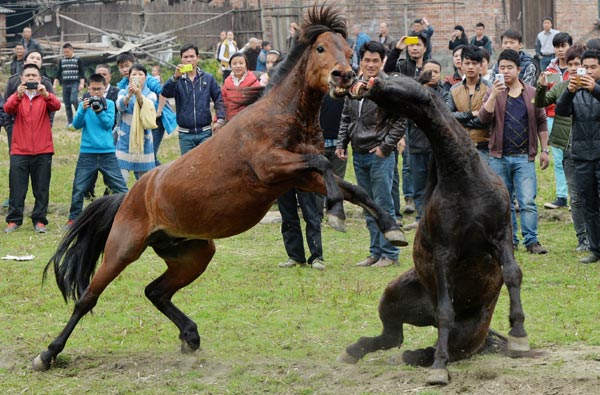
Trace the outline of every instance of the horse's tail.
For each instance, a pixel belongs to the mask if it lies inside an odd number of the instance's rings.
[[[125,198],[125,194],[115,194],[97,199],[87,206],[80,216],[76,219],[61,241],[55,253],[50,259],[44,270],[43,281],[45,281],[49,267],[53,264],[57,284],[66,302],[69,297],[75,301],[79,299],[88,286],[95,269],[98,260],[103,251],[116,214]]]

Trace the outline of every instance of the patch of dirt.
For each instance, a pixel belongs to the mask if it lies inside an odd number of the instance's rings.
[[[165,386],[181,390],[194,386],[210,390],[205,393],[266,393],[289,394],[303,393],[318,394],[441,394],[600,394],[600,347],[577,346],[536,349],[533,358],[510,358],[500,354],[480,356],[448,365],[452,381],[445,387],[430,387],[425,384],[427,369],[392,365],[389,361],[396,358],[399,351],[374,353],[354,366],[335,362],[335,355],[330,361],[300,360],[281,360],[259,357],[250,362],[241,362],[233,360],[220,361],[201,351],[190,356],[177,353],[161,353],[101,354],[100,350],[94,349],[93,354],[79,353],[71,349],[67,358],[60,357],[51,372],[38,374],[30,371],[28,356],[18,355],[15,361],[15,351],[1,350],[0,355],[0,368],[11,373],[28,376],[28,388],[35,388],[33,383],[38,380],[45,381],[53,376],[76,376],[80,383],[97,384],[106,379],[106,385],[116,382],[138,393],[161,393],[154,391]],[[238,392],[232,391],[229,386],[233,379],[238,382]],[[20,393],[22,389],[10,388],[7,393]],[[262,387],[255,379],[269,384]],[[239,386],[245,388],[239,392]]]

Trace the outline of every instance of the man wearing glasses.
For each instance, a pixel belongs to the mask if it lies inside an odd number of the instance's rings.
[[[73,222],[81,213],[83,206],[84,194],[96,179],[98,172],[102,173],[105,182],[112,192],[119,193],[126,193],[128,189],[120,170],[115,153],[115,147],[112,133],[115,115],[115,103],[111,100],[104,97],[106,86],[106,78],[100,74],[93,74],[89,79],[88,89],[90,97],[83,100],[79,105],[73,120],[73,126],[77,129],[82,129],[82,133],[79,158],[76,167],[73,185],[70,212],[66,228],[71,227]]]

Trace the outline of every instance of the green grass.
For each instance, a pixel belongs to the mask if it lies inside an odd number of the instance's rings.
[[[4,393],[128,393],[204,393],[208,394],[289,393],[293,394],[350,393],[390,393],[398,389],[399,374],[403,385],[417,387],[423,384],[419,369],[404,367],[392,369],[386,364],[391,352],[371,354],[356,367],[336,366],[334,357],[360,336],[380,333],[377,305],[385,285],[411,265],[411,246],[401,250],[401,267],[379,270],[354,268],[354,263],[366,257],[368,250],[368,232],[358,210],[349,205],[348,233],[338,233],[324,226],[323,239],[327,271],[298,268],[282,270],[275,265],[286,258],[278,224],[260,225],[243,234],[217,242],[217,252],[203,277],[174,296],[174,302],[197,323],[202,337],[202,351],[192,356],[180,355],[177,329],[144,298],[144,287],[165,270],[165,265],[150,249],[109,286],[91,315],[81,320],[52,371],[41,374],[30,371],[30,361],[61,331],[71,313],[72,303],[66,307],[50,273],[49,281],[41,288],[42,271],[61,237],[61,226],[66,222],[80,135],[65,130],[64,116],[57,117],[48,234],[35,235],[27,219],[20,230],[10,235],[0,234],[0,256],[34,254],[37,258],[28,262],[0,261],[0,390]],[[577,264],[576,239],[567,213],[544,212],[541,204],[554,198],[552,168],[539,173],[540,241],[551,250],[547,256],[532,256],[520,250],[515,254],[524,274],[522,294],[527,326],[532,347],[600,345],[598,298],[600,287],[600,266]],[[405,345],[409,348],[431,345],[437,336],[433,328],[405,327]],[[0,144],[0,199],[8,196],[8,162],[5,133]],[[503,289],[492,326],[504,334],[508,331],[508,297]],[[163,162],[179,156],[176,136],[164,140],[160,155]],[[419,394],[438,394],[444,391],[424,388]],[[26,205],[31,209],[34,200],[29,192]],[[586,354],[590,360],[598,359],[597,351]],[[98,184],[96,192],[101,195],[104,186]],[[377,380],[378,387],[370,387],[371,380]],[[349,179],[355,177],[349,165]]]

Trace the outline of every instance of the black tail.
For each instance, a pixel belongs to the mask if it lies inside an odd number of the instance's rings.
[[[43,283],[46,279],[49,267],[53,264],[57,284],[66,302],[69,297],[76,301],[80,298],[88,286],[97,264],[98,259],[103,252],[115,216],[124,199],[125,194],[116,194],[103,197],[92,202],[74,222],[61,241],[56,252],[50,259],[44,270]]]

